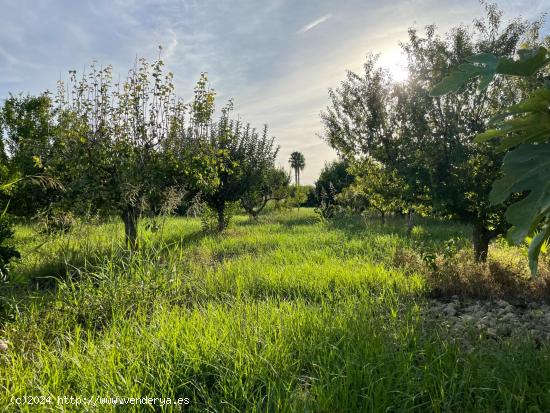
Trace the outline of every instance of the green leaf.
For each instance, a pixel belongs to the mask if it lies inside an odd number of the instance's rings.
[[[5,207],[2,213],[1,215],[0,213],[0,219],[4,217],[5,216],[6,216],[10,203],[11,199],[8,199],[8,202],[7,202]]]
[[[537,274],[538,260],[539,255],[544,246],[547,245],[550,240],[550,226],[545,225],[539,233],[531,240],[528,251],[529,265],[532,277],[535,277]]]
[[[504,150],[512,148],[523,143],[542,143],[547,142],[550,136],[550,90],[543,88],[537,90],[528,98],[515,105],[510,106],[506,111],[493,117],[488,124],[493,127],[485,132],[480,134],[476,138],[476,142],[483,142],[494,138],[503,137],[498,150]]]
[[[478,86],[479,90],[484,90],[488,88],[494,77],[494,74],[485,74],[480,76],[480,82]]]
[[[516,244],[520,244],[524,238],[534,231],[539,223],[547,217],[550,211],[550,144],[523,144],[506,154],[502,165],[503,177],[494,182],[490,197],[491,204],[501,204],[514,194],[521,193],[528,193],[522,199],[509,206],[505,214],[507,220],[513,226],[509,232],[510,241]]]
[[[488,123],[489,126],[495,126],[497,125],[506,119],[506,118],[511,115],[507,112],[504,112],[491,117]]]
[[[531,113],[526,116],[518,116],[503,122],[501,128],[505,133],[505,138],[501,141],[500,149],[508,149],[523,143],[542,143],[547,141],[550,136],[550,112],[534,112],[536,113]]]
[[[530,96],[517,104],[510,106],[505,113],[510,114],[516,114],[530,112],[547,112],[550,107],[550,90],[543,88],[539,88]]]
[[[537,49],[523,49],[518,52],[520,58],[517,61],[509,58],[499,58],[491,54],[483,53],[471,56],[466,59],[469,63],[462,64],[455,70],[432,89],[429,96],[436,97],[441,96],[445,94],[455,92],[470,80],[479,76],[481,77],[479,89],[483,90],[487,88],[496,74],[519,76],[532,76],[549,63],[548,52],[543,46]]]
[[[522,76],[533,76],[538,71],[548,64],[550,61],[547,56],[547,51],[543,46],[535,50],[526,49],[519,51],[520,59],[518,60],[514,60],[507,58],[502,58],[498,63],[496,69],[496,73],[505,75]]]
[[[458,90],[469,80],[479,75],[479,73],[475,73],[458,71],[454,71],[448,76],[444,77],[442,81],[433,88],[430,93],[430,96],[435,97],[441,96],[450,93],[454,92]]]
[[[480,53],[466,58],[467,62],[475,63],[484,64],[488,66],[496,66],[498,64],[499,58],[492,54],[486,53]]]
[[[475,137],[475,142],[480,143],[485,142],[494,138],[502,137],[507,132],[502,130],[497,129],[491,129],[479,134]]]
[[[466,59],[470,63],[466,63],[459,65],[457,70],[453,71],[431,90],[430,96],[435,97],[458,91],[462,86],[470,80],[475,78],[481,75],[481,80],[478,89],[483,90],[488,87],[494,76],[499,59],[492,54],[482,53],[484,54],[473,55]]]

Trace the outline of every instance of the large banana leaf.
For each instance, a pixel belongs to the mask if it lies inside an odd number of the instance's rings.
[[[523,143],[539,143],[546,142],[550,136],[550,90],[544,87],[535,91],[530,97],[519,103],[510,107],[504,112],[490,121],[495,128],[488,130],[476,136],[476,142],[482,142],[496,138],[502,138],[499,148],[503,150],[509,149]]]
[[[509,206],[506,212],[506,218],[512,225],[508,235],[510,240],[516,244],[523,242],[526,237],[535,235],[530,245],[529,256],[532,275],[536,274],[537,257],[543,244],[548,241],[550,231],[548,227],[550,214],[550,143],[542,144],[523,144],[505,155],[502,167],[503,177],[494,182],[490,197],[490,201],[494,204],[503,203],[513,195],[518,193],[525,194],[523,198]],[[537,235],[535,233],[542,223],[542,229]]]
[[[537,49],[525,49],[519,51],[519,60],[514,60],[504,57],[500,58],[488,53],[484,53],[471,56],[465,59],[470,63],[462,64],[454,71],[447,76],[431,90],[430,95],[436,97],[457,91],[466,83],[475,78],[480,77],[480,81],[479,88],[482,90],[488,87],[494,76],[498,74],[516,76],[531,76],[545,66],[550,62],[547,49],[542,46]]]

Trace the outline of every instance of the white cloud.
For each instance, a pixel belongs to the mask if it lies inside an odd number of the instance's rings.
[[[314,28],[319,25],[328,20],[332,17],[332,14],[327,14],[323,16],[306,25],[299,30],[298,30],[297,34],[302,34]]]

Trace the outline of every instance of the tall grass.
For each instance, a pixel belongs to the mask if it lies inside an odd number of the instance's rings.
[[[9,341],[10,350],[0,354],[0,405],[3,411],[116,411],[121,406],[13,405],[11,397],[32,396],[171,397],[188,397],[189,406],[125,406],[123,411],[300,411],[323,412],[392,411],[550,411],[550,347],[536,345],[529,337],[496,341],[480,336],[467,348],[424,315],[426,283],[422,275],[393,264],[397,249],[412,246],[415,240],[467,239],[467,227],[426,221],[407,239],[402,223],[378,224],[344,220],[322,225],[308,209],[284,215],[275,213],[254,224],[242,216],[224,236],[201,233],[199,220],[170,218],[161,233],[144,233],[140,252],[130,255],[122,249],[121,228],[117,223],[77,228],[63,236],[40,238],[30,228],[20,227],[16,233],[25,257],[13,270],[20,285],[5,289],[0,337]]]

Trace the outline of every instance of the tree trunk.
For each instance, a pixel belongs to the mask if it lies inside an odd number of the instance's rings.
[[[473,236],[474,258],[475,262],[486,262],[488,254],[488,250],[490,241],[498,235],[498,231],[487,229],[483,224],[479,223],[475,223],[473,229]]]
[[[132,251],[137,249],[137,245],[138,227],[137,229],[138,217],[135,208],[129,206],[122,214],[122,219],[124,223],[125,227],[125,236],[126,246]]]
[[[385,213],[384,211],[380,211],[381,222],[384,226],[385,224]]]
[[[407,233],[409,236],[412,232],[413,227],[414,209],[412,209],[412,208],[408,210],[407,219]]]
[[[252,207],[248,210],[247,211],[247,212],[253,220],[257,221],[258,217],[261,212],[265,207],[267,205],[268,201],[274,199],[278,199],[276,198],[270,198],[266,196],[264,196],[262,203],[256,210]]]
[[[217,208],[218,218],[218,232],[223,232],[225,228],[225,205],[222,205]]]

